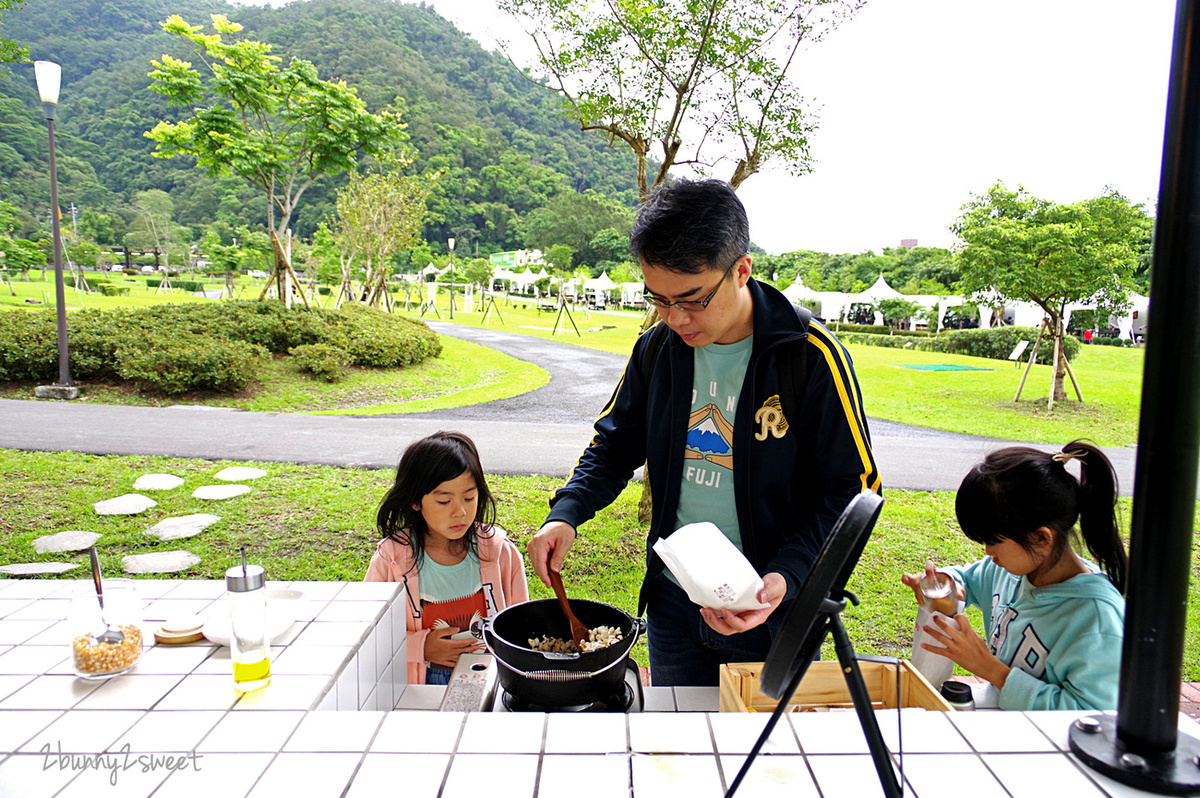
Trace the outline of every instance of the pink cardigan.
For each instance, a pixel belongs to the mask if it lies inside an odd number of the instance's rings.
[[[427,630],[422,629],[419,610],[419,597],[418,572],[413,566],[414,561],[412,549],[389,538],[380,541],[369,565],[364,581],[381,581],[404,582],[406,587],[408,684],[424,684],[427,664],[423,659]],[[522,558],[518,548],[507,538],[505,530],[498,526],[493,526],[491,536],[477,538],[482,583],[493,585],[492,593],[497,611],[528,600],[528,586]]]

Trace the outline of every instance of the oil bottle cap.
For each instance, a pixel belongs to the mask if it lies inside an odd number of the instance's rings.
[[[265,584],[265,571],[263,567],[258,565],[236,565],[227,570],[225,575],[227,591],[232,592],[247,592],[263,588]]]

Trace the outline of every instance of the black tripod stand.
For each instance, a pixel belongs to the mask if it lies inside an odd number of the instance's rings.
[[[838,600],[827,598],[822,602],[820,613],[825,616],[824,624],[833,636],[836,654],[865,737],[886,798],[899,798],[903,792],[895,773],[873,709],[872,701],[858,666],[858,658],[840,617],[849,602],[857,605],[857,600],[851,593],[843,593],[844,597]],[[726,798],[732,798],[780,718],[788,710],[788,698],[794,694],[805,674],[807,667],[797,669],[784,691],[784,698],[780,700],[726,794]],[[900,695],[900,671],[897,667],[897,696]]]
[[[776,634],[762,671],[761,688],[763,693],[778,700],[778,704],[726,794],[726,798],[732,798],[780,718],[827,635],[832,632],[838,658],[886,798],[900,798],[903,789],[894,771],[850,640],[841,620],[841,614],[849,602],[857,604],[857,599],[844,588],[860,556],[880,511],[884,499],[874,492],[864,490],[848,504],[825,541],[790,611]],[[897,666],[897,695],[899,699],[900,670]]]

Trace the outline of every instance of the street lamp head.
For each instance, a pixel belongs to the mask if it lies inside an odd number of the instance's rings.
[[[35,61],[34,65],[36,81],[40,98],[43,105],[47,120],[55,118],[61,82],[61,66],[57,63],[46,61]]]
[[[448,243],[448,247],[451,252],[453,252],[455,248],[455,238],[451,237],[447,239]]]

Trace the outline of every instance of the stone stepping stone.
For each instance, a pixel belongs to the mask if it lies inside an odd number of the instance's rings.
[[[132,574],[159,573],[172,573],[182,571],[201,563],[201,558],[190,551],[184,550],[167,551],[136,555],[129,555],[122,558],[122,565],[124,572]]]
[[[162,540],[172,540],[188,538],[200,533],[209,526],[220,520],[219,516],[202,513],[166,518],[147,530],[147,534]]]
[[[35,538],[32,543],[34,550],[40,554],[86,550],[103,536],[99,533],[77,530],[70,530]]]
[[[139,514],[150,508],[157,506],[157,502],[141,494],[135,493],[129,493],[112,499],[96,502],[93,506],[96,513],[100,515],[134,515]]]
[[[229,467],[215,474],[214,478],[229,482],[234,482],[257,479],[265,476],[267,472],[260,469],[249,467]]]
[[[142,490],[161,491],[173,489],[183,484],[184,480],[177,476],[169,474],[152,473],[140,476],[133,484],[134,490]]]
[[[60,574],[80,567],[80,565],[66,562],[42,562],[40,563],[20,563],[0,566],[0,572],[12,576],[30,576],[56,574]]]
[[[192,494],[193,498],[208,500],[221,500],[235,497],[250,492],[251,488],[247,485],[233,484],[228,485],[208,485],[197,488]]]

